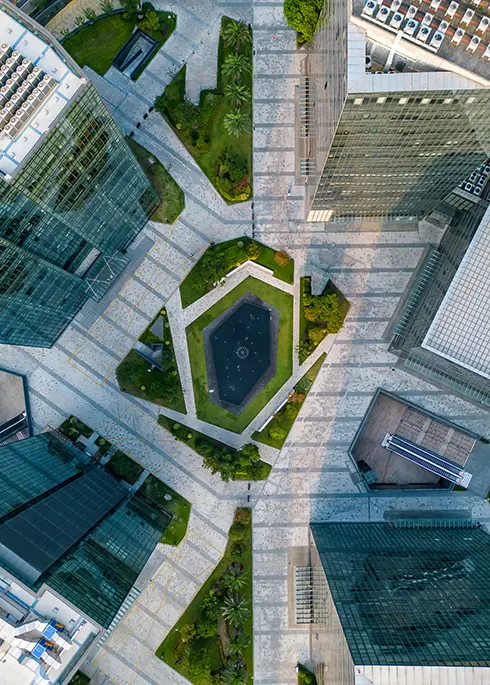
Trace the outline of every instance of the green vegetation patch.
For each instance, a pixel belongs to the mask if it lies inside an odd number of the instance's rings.
[[[119,450],[109,459],[105,467],[117,477],[127,482],[132,485],[136,482],[145,469],[124,453]]]
[[[89,685],[90,681],[90,678],[82,673],[83,672],[79,671],[78,672],[74,674],[68,685]]]
[[[252,277],[248,277],[212,307],[203,314],[186,329],[195,400],[198,418],[209,423],[217,425],[240,434],[244,429],[272,398],[292,374],[293,316],[293,300],[292,296]],[[254,397],[238,416],[212,403],[208,394],[206,364],[202,331],[209,324],[245,293],[253,293],[280,311],[276,373],[266,386]]]
[[[308,669],[304,666],[298,663],[298,685],[317,685],[317,680],[314,674]]]
[[[65,37],[62,41],[63,46],[80,67],[88,66],[100,75],[104,75],[110,67],[113,60],[119,51],[130,38],[134,30],[138,25],[158,41],[158,45],[138,71],[133,78],[137,78],[176,27],[176,15],[167,11],[163,12],[156,12],[153,8],[148,10],[142,20],[138,21],[137,12],[130,11],[96,19],[93,24],[84,27],[79,31]],[[156,24],[153,16],[147,17],[150,11],[157,16]]]
[[[112,445],[108,440],[100,436],[96,439],[95,443],[98,448],[98,452],[100,457],[104,456],[110,449]]]
[[[223,557],[156,652],[157,656],[195,685],[210,685],[224,682],[253,685],[253,630],[252,597],[252,518],[250,509],[237,509],[234,521],[229,531],[229,540]]]
[[[173,517],[163,534],[160,540],[161,543],[176,546],[180,544],[186,533],[191,509],[191,505],[188,501],[167,485],[153,475],[149,475],[144,482],[138,492],[143,494],[168,514]],[[171,499],[166,499],[169,495]]]
[[[147,178],[154,188],[161,202],[160,206],[155,210],[151,217],[152,221],[172,224],[177,218],[183,210],[185,205],[184,193],[160,161],[147,150],[131,138],[126,138],[128,144],[143,170]]]
[[[81,435],[88,438],[93,434],[93,430],[77,418],[72,415],[62,423],[58,430],[70,440],[76,442]]]
[[[209,247],[183,281],[180,287],[182,306],[185,308],[215,288],[214,284],[224,278],[228,273],[248,260],[252,261],[273,271],[275,277],[289,284],[294,284],[294,260],[284,252],[278,252],[247,237],[243,237],[236,240],[231,240]]]
[[[330,280],[321,295],[311,296],[311,277],[302,277],[301,282],[300,323],[300,341],[298,347],[298,353],[300,365],[306,360],[328,334],[337,333],[342,327],[350,306],[349,302]]]
[[[286,404],[280,408],[268,425],[259,432],[255,431],[252,437],[255,440],[268,445],[277,449],[281,449],[291,429],[305,399],[326,357],[325,352],[319,358],[302,378],[298,382],[294,387],[294,392],[290,395]]]
[[[252,36],[250,28],[245,24],[223,16],[218,54],[218,81],[216,90],[202,90],[200,97],[200,102],[198,106],[185,99],[186,67],[182,67],[160,97],[155,100],[155,109],[165,116],[178,136],[209,179],[228,203],[247,200],[252,195],[252,100]]]
[[[284,12],[288,25],[297,31],[297,41],[299,45],[311,40],[314,36],[321,10],[324,4],[324,0],[285,0],[284,5]]]
[[[237,450],[230,446],[200,432],[179,423],[161,414],[157,421],[178,440],[186,444],[203,457],[205,466],[211,469],[213,473],[219,472],[224,481],[235,480],[262,480],[267,478],[271,469],[271,465],[260,460],[257,446],[252,444],[244,446],[246,449]]]
[[[157,343],[163,343],[163,348],[161,360],[163,371],[155,367],[150,370],[151,364],[133,349],[129,353],[119,365],[116,370],[116,374],[119,386],[122,391],[135,396],[182,413],[186,413],[185,402],[175,356],[170,326],[165,308],[163,308],[140,337],[140,341],[146,344]],[[164,340],[161,340],[150,331],[154,322],[159,316],[163,316],[165,320],[164,327]]]

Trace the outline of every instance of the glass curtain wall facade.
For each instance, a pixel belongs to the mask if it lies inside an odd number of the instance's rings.
[[[485,160],[490,136],[490,121],[488,114],[490,103],[490,92],[482,89],[470,91],[432,91],[360,93],[348,95],[311,205],[312,211],[325,209],[332,210],[335,216],[348,218],[358,216],[412,216],[420,218],[435,208],[448,193]]]
[[[8,182],[0,176],[0,343],[42,347],[50,347],[89,297],[100,298],[127,263],[124,253],[146,222],[158,203],[157,197],[93,86],[88,82],[62,113],[58,120]]]
[[[430,250],[411,288],[394,330],[394,335],[389,350],[401,357],[405,370],[417,372],[458,392],[490,407],[490,381],[482,376],[422,347],[422,343],[438,309],[475,234],[486,210],[486,203],[475,203],[462,197],[455,193],[451,193],[440,207],[442,213],[452,216],[439,246]]]
[[[6,563],[4,569],[26,586],[37,592],[45,583],[104,628],[110,625],[172,518],[143,494],[137,493],[131,497],[127,497],[81,540],[75,544],[35,581],[29,582]],[[93,466],[79,450],[50,433],[44,433],[38,436],[0,447],[0,525],[56,491],[60,491],[68,484],[81,477]]]
[[[446,527],[421,528],[399,527],[386,523],[312,523],[311,528],[331,594],[355,665],[460,666],[490,666],[490,586],[487,581],[490,570],[490,536],[477,527],[468,528]]]

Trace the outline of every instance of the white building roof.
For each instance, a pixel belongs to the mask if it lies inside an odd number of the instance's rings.
[[[8,13],[0,9],[0,44],[9,46],[54,80],[56,85],[49,95],[31,118],[23,129],[13,138],[0,131],[0,174],[8,180],[40,139],[47,132],[54,121],[86,80],[73,72],[51,47]]]
[[[355,685],[490,685],[490,668],[471,667],[417,666],[355,666]]]
[[[429,329],[422,344],[423,347],[484,377],[490,379],[490,280],[489,276],[490,254],[490,207],[485,214],[479,227],[465,255]]]

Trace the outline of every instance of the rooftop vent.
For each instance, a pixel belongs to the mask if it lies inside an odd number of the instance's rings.
[[[418,9],[416,6],[412,5],[410,5],[407,11],[407,19],[414,18],[418,10]]]
[[[417,40],[426,43],[431,32],[431,29],[427,26],[422,26],[418,32],[417,36]]]
[[[473,53],[477,48],[482,40],[477,36],[473,36],[470,41],[469,46],[465,49]]]
[[[416,29],[418,25],[418,22],[412,19],[410,19],[405,25],[404,29],[403,29],[406,34],[410,36],[413,36]]]
[[[450,17],[451,18],[453,18],[455,14],[459,7],[459,3],[452,0],[449,5],[447,10],[446,11],[446,15]]]
[[[459,45],[462,39],[465,34],[464,30],[460,28],[458,28],[455,33],[450,43],[454,43],[455,45]]]
[[[490,20],[488,17],[484,16],[485,17],[482,17],[478,26],[476,30],[482,32],[480,33],[484,33],[490,24]]]
[[[398,12],[396,12],[393,16],[390,22],[390,26],[396,29],[400,28],[401,24],[405,17],[406,16]]]
[[[368,0],[368,1],[365,5],[363,11],[363,13],[369,16],[373,16],[374,13],[377,7],[377,3],[373,0]]]
[[[480,196],[482,192],[482,188],[477,186],[477,187],[474,188],[473,194],[477,196]]]
[[[433,19],[433,15],[431,13],[427,12],[422,20],[422,24],[429,26],[430,26],[431,23]]]
[[[430,8],[436,11],[439,9],[441,2],[441,0],[431,0]]]
[[[469,24],[473,17],[475,13],[473,9],[467,9],[461,21],[462,24],[467,25]]]
[[[389,10],[388,7],[381,5],[381,6],[376,16],[376,17],[379,21],[386,22],[387,19],[389,14]]]
[[[442,20],[439,26],[438,31],[445,34],[447,30],[449,27],[449,23],[446,21]]]
[[[392,0],[391,7],[390,6],[391,11],[396,12],[400,7],[402,3],[402,0]]]
[[[438,50],[442,43],[445,37],[443,33],[437,32],[433,35],[433,36],[429,43],[431,47],[433,47],[437,50]]]

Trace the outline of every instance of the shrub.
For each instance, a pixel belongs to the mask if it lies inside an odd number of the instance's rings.
[[[204,611],[198,618],[196,622],[196,631],[198,636],[203,638],[210,637],[214,636],[217,632],[218,628],[218,622],[216,618]]]
[[[305,376],[295,385],[294,390],[298,393],[302,394],[306,394],[312,386],[312,382]]]
[[[307,294],[303,294],[303,305],[305,318],[310,321],[321,321],[330,323],[334,329],[336,325],[342,325],[343,318],[340,308],[340,302],[338,296],[334,293],[327,293],[329,294],[315,296]]]
[[[275,253],[274,261],[280,266],[285,266],[289,263],[290,259],[290,256],[284,251],[279,251]]]
[[[179,431],[181,427],[182,426],[178,423],[174,423],[173,426],[173,430],[175,431]]]
[[[323,326],[319,325],[313,325],[308,328],[307,332],[309,340],[315,345],[318,345],[325,337],[329,330]]]
[[[235,521],[246,525],[250,524],[251,520],[251,509],[247,508],[238,508],[235,513]]]
[[[237,245],[240,249],[244,248],[244,243],[243,241],[239,241],[238,240]]]
[[[245,524],[238,522],[234,522],[229,530],[229,539],[234,541],[238,541],[243,540],[247,532],[247,527]]]
[[[283,440],[287,435],[287,431],[281,426],[272,426],[269,430],[269,435],[272,439],[277,440]]]
[[[139,27],[144,31],[152,36],[157,37],[160,32],[161,34],[160,19],[156,11],[152,10],[146,12],[143,19],[139,23]]]
[[[284,412],[286,417],[290,420],[291,420],[295,419],[299,411],[299,407],[295,404],[290,402],[288,402],[285,408]]]
[[[155,8],[151,2],[143,2],[142,7],[143,8],[141,8],[144,15],[151,11],[155,11]]]
[[[285,0],[284,5],[284,14],[287,20],[288,25],[297,31],[302,42],[308,41],[313,38],[321,9],[323,4],[323,0]]]
[[[233,544],[231,551],[231,555],[233,559],[238,559],[242,558],[244,550],[242,545],[237,542]]]
[[[247,255],[250,260],[256,260],[259,258],[261,251],[260,245],[256,242],[255,241],[251,241],[247,246],[246,251],[247,251]]]
[[[108,14],[109,13],[113,12],[114,8],[114,6],[112,2],[112,0],[104,0],[101,4],[101,8],[103,12]]]
[[[180,638],[181,642],[187,643],[191,642],[195,639],[196,635],[196,627],[194,623],[190,623],[185,625],[181,627],[180,632]]]
[[[96,20],[98,16],[96,12],[92,8],[88,7],[83,10],[85,16],[88,21],[94,21]]]

